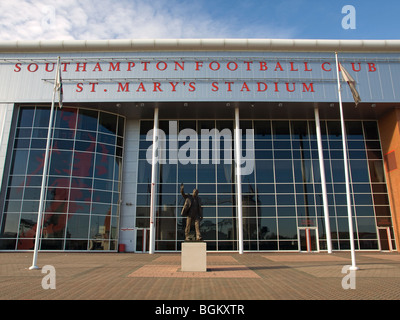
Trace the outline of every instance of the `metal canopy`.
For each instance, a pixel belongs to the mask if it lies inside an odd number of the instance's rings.
[[[35,52],[83,52],[138,51],[136,52],[145,51],[266,51],[329,52],[400,52],[400,40],[344,40],[298,39],[127,39],[123,40],[55,40],[33,41],[0,41],[0,53]]]

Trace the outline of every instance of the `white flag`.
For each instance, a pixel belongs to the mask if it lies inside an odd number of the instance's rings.
[[[59,105],[60,109],[62,108],[63,104],[63,87],[62,83],[61,68],[61,64],[59,60],[58,63],[57,77],[56,88],[57,92],[58,90],[59,100]]]
[[[349,86],[353,96],[356,106],[357,106],[360,101],[361,103],[361,99],[359,94],[357,90],[356,89],[356,82],[348,72],[343,66],[340,62],[339,64],[340,68],[343,79],[347,82]]]

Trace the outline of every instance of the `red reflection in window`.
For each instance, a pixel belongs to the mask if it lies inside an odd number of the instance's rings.
[[[77,214],[91,214],[93,174],[96,167],[96,175],[103,176],[102,178],[113,179],[114,155],[115,146],[104,144],[97,142],[97,134],[88,130],[97,128],[97,112],[84,112],[85,123],[92,126],[81,126],[81,131],[76,129],[78,113],[77,109],[65,108],[57,111],[55,127],[57,131],[50,154],[50,170],[44,212],[42,238],[65,239],[66,227],[69,219]],[[34,248],[37,225],[37,213],[27,213],[20,221],[17,250],[28,250]],[[44,150],[37,150],[31,149],[26,180],[26,186],[34,186],[39,187],[43,170],[45,154]],[[101,213],[107,215],[104,219],[104,228],[100,229],[101,238],[108,239],[110,234],[111,214],[111,204],[106,212]],[[95,162],[96,150],[98,146],[98,157]],[[24,188],[22,184],[16,188]],[[104,200],[102,195],[99,201]],[[106,190],[103,195],[108,195]]]
[[[64,214],[46,214],[44,217],[43,226],[42,237],[47,238],[63,238],[64,236],[64,232],[66,224],[66,215]],[[64,204],[65,208],[68,205]],[[61,206],[63,206],[62,203]]]
[[[63,108],[61,111],[61,116],[60,114],[61,123],[62,121],[61,127],[67,127],[71,129],[75,129],[76,123],[77,113],[77,109],[75,109]]]
[[[76,152],[74,156],[74,162],[72,175],[74,176],[85,177],[91,177],[93,173],[93,168],[94,154],[92,153],[80,152]]]

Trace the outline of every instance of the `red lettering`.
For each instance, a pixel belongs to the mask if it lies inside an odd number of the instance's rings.
[[[195,86],[195,82],[190,82],[189,84],[189,88],[190,86],[189,92],[192,92],[196,90]]]
[[[376,63],[368,63],[369,71],[370,72],[375,72],[377,70],[375,64]]]
[[[284,71],[279,61],[277,63],[274,71],[278,71],[277,70],[279,67],[280,71]]]
[[[162,92],[163,92],[163,91],[160,86],[161,86],[161,83],[159,82],[155,82],[153,83],[154,85],[153,92],[158,92],[156,91]]]
[[[293,66],[294,62],[290,62],[291,67],[290,71],[298,71],[298,69],[294,69],[294,64]]]
[[[304,62],[305,68],[304,72],[305,71],[312,71],[312,69],[308,69],[308,62]]]
[[[175,69],[173,70],[177,71],[177,67],[179,67],[183,72],[184,70],[184,61],[180,62],[175,61]]]
[[[46,63],[45,67],[45,71],[50,72],[54,71],[55,65],[55,63],[53,63],[53,66],[51,70],[49,70],[48,66],[49,68],[49,63]]]
[[[250,90],[247,85],[246,82],[244,82],[242,87],[240,91],[246,90],[248,93]]]
[[[213,82],[212,85],[213,88],[212,89],[213,92],[215,92],[219,90],[218,83],[219,82]]]
[[[142,81],[139,85],[137,90],[135,91],[138,92],[146,92],[143,82]]]
[[[179,83],[180,82],[176,82],[175,84],[172,82],[170,82],[170,83],[172,87],[172,92],[175,92],[176,91],[176,87]]]
[[[295,83],[292,83],[293,86],[291,91],[289,88],[289,83],[286,83],[286,90],[289,92],[294,92],[295,90]]]
[[[313,87],[313,83],[310,83],[308,87],[307,88],[307,84],[305,83],[303,83],[303,92],[315,92]]]
[[[76,92],[82,92],[83,90],[83,83],[77,83],[77,87]]]
[[[258,82],[257,85],[257,91],[260,92],[264,92],[266,91],[268,87],[266,83],[262,82]],[[260,87],[263,86],[263,88]]]
[[[233,82],[226,82],[224,83],[228,85],[228,87],[227,92],[231,92],[232,91],[231,86],[231,84],[235,83]]]
[[[361,63],[358,63],[358,70],[355,69],[355,63],[351,63],[352,65],[352,67],[353,71],[358,72],[361,70]]]
[[[324,62],[321,67],[322,67],[323,70],[327,72],[331,71],[333,69],[329,68],[331,69],[327,69],[326,70],[325,65],[330,65],[328,66],[332,65],[328,62]]]
[[[112,62],[110,62],[109,65],[109,71],[120,71],[120,62],[118,62],[115,64]]]
[[[38,69],[38,65],[35,63],[31,63],[33,64],[29,64],[27,68],[29,72],[36,72]],[[34,66],[34,68],[32,71],[31,66]]]
[[[236,62],[230,62],[227,64],[227,68],[231,71],[234,71],[238,69],[238,66]],[[232,69],[230,68],[230,64],[234,64],[234,68]]]
[[[209,68],[214,71],[216,71],[220,69],[220,64],[218,63],[220,62],[214,61],[209,64]],[[218,66],[215,68],[211,67],[214,65],[212,64],[216,64]]]
[[[92,85],[92,89],[91,92],[95,92],[95,86],[99,83],[89,83],[89,85]]]
[[[143,71],[148,71],[147,68],[148,64],[150,64],[150,62],[146,61],[142,61],[141,64],[144,65]]]
[[[203,66],[203,62],[201,61],[196,61],[196,69],[194,70],[199,71],[201,66],[202,68]]]
[[[251,71],[250,66],[251,63],[252,65],[253,61],[244,61],[245,64],[247,64],[247,68],[246,71]]]
[[[94,66],[93,72],[97,70],[96,69],[101,72],[102,72],[102,69],[99,62],[97,64],[96,62],[95,68]]]
[[[265,61],[260,61],[260,71],[266,71],[268,69],[267,64]]]
[[[129,89],[129,82],[126,82],[125,85],[122,85],[122,83],[118,83],[118,88],[117,92],[130,92]]]
[[[135,63],[134,62],[130,62],[128,63],[128,67],[127,71],[131,71],[132,70],[130,69],[135,67]]]
[[[162,71],[166,70],[167,66],[167,64],[165,62],[161,61],[157,63],[156,66],[157,70]]]
[[[15,67],[14,72],[20,72],[21,70],[21,63],[17,63],[16,65],[15,63]]]
[[[63,68],[62,72],[66,72],[67,70],[67,66],[71,63],[67,62],[67,63],[62,62],[61,65],[65,68]]]
[[[278,82],[274,82],[275,88],[274,92],[275,90],[275,92],[279,92],[278,87]]]
[[[79,72],[80,70],[78,69],[82,68],[82,71],[85,72],[86,72],[86,63],[83,63],[82,67],[80,63],[77,63],[76,70],[74,71]]]

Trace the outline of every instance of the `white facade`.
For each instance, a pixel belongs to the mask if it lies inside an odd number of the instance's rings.
[[[149,245],[159,251],[180,251],[183,218],[179,214],[181,199],[178,190],[184,171],[180,164],[155,168],[176,172],[172,180],[163,184],[159,175],[152,196],[156,198],[155,206],[146,201],[146,185],[138,176],[146,170],[144,153],[148,147],[143,136],[147,125],[151,128],[155,113],[159,111],[160,126],[167,126],[167,121],[174,121],[184,129],[188,126],[198,134],[203,126],[227,126],[232,133],[239,127],[253,129],[257,135],[253,138],[255,171],[239,181],[236,177],[241,167],[232,168],[229,177],[222,183],[218,180],[219,166],[203,167],[198,162],[193,166],[194,178],[185,182],[189,186],[199,186],[205,200],[206,216],[202,224],[210,250],[257,250],[262,251],[303,250],[305,238],[307,250],[329,250],[326,224],[331,223],[335,250],[349,250],[349,232],[344,215],[344,181],[335,181],[343,172],[336,169],[343,163],[337,141],[342,133],[338,131],[339,114],[335,52],[339,52],[339,59],[356,80],[362,102],[356,109],[348,85],[341,86],[348,128],[356,128],[349,138],[349,151],[352,168],[352,197],[358,248],[378,250],[381,246],[375,212],[376,207],[388,209],[387,218],[391,219],[389,203],[377,203],[371,187],[377,184],[384,189],[385,185],[379,134],[371,135],[367,131],[377,128],[377,120],[400,102],[400,41],[273,40],[269,39],[215,40],[188,39],[184,40],[124,40],[94,41],[0,42],[0,174],[2,185],[0,226],[2,235],[0,250],[30,249],[29,245],[24,247],[18,243],[33,238],[21,229],[35,230],[32,222],[34,211],[25,212],[24,205],[17,209],[19,199],[37,205],[37,199],[24,198],[33,187],[25,184],[22,196],[9,177],[25,179],[25,175],[12,173],[13,157],[20,148],[31,157],[33,146],[20,147],[17,142],[36,141],[35,130],[44,129],[32,122],[26,128],[18,122],[25,108],[30,109],[35,116],[51,105],[56,57],[61,56],[64,110],[73,110],[67,117],[57,110],[58,130],[65,129],[70,116],[76,121],[69,129],[89,135],[79,124],[91,111],[97,127],[91,131],[97,148],[107,137],[106,148],[114,149],[118,161],[112,164],[113,175],[107,178],[97,177],[101,156],[110,155],[98,149],[76,149],[90,140],[73,135],[69,189],[77,191],[81,185],[72,186],[80,159],[74,158],[77,153],[92,154],[91,188],[84,189],[90,196],[77,198],[82,207],[72,209],[73,198],[69,194],[68,207],[52,214],[58,219],[66,219],[56,238],[42,238],[51,250],[95,250],[95,244],[107,251],[117,251],[117,245],[123,245],[126,252],[147,252]],[[107,190],[109,214],[100,208],[105,200],[101,198],[102,187]],[[315,132],[316,112],[321,116],[322,137]],[[321,160],[327,163],[327,182],[322,182]],[[383,170],[378,179],[372,175],[372,164]],[[240,145],[240,135],[233,135],[232,151]],[[293,176],[286,178],[282,164],[288,164]],[[108,132],[108,117],[113,117],[114,132]],[[121,179],[116,172],[121,168],[119,161],[123,162]],[[27,176],[33,175],[27,167],[23,173]],[[23,130],[32,132],[29,137],[23,135]],[[387,196],[387,191],[378,191],[379,195]],[[371,153],[378,155],[376,159],[369,158]],[[117,132],[122,126],[124,120],[124,132]],[[388,239],[395,248],[395,239]],[[204,182],[202,176],[213,178]],[[98,240],[106,234],[107,241]],[[360,172],[366,179],[356,177]],[[388,233],[393,227],[390,219]],[[74,222],[75,215],[82,219]]]

